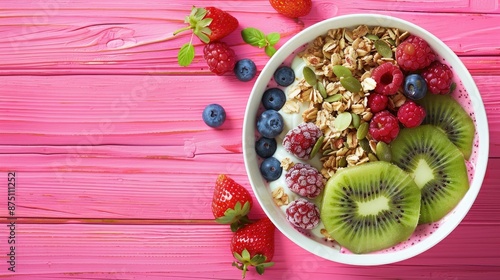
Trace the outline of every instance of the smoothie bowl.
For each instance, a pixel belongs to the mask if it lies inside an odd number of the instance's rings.
[[[246,108],[243,131],[243,150],[246,169],[257,200],[278,229],[296,244],[316,255],[335,262],[357,265],[376,265],[393,263],[413,257],[434,246],[455,229],[470,209],[481,187],[488,159],[489,136],[485,109],[473,79],[458,57],[440,40],[422,28],[398,18],[369,14],[355,14],[328,19],[303,30],[282,46],[263,69],[254,86]]]

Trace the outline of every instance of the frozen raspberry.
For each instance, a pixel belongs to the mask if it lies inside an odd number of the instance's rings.
[[[293,154],[299,158],[304,159],[308,159],[313,148],[317,140],[321,137],[322,133],[321,130],[313,123],[309,122],[307,123],[302,123],[293,129],[288,132],[285,136],[282,144],[285,150]]]
[[[218,75],[222,75],[229,71],[233,71],[236,62],[235,53],[226,43],[222,42],[212,42],[204,46],[204,57],[209,67],[210,71]]]
[[[453,73],[449,67],[445,64],[443,64],[437,61],[433,61],[422,73],[422,77],[423,76],[427,84],[429,91],[434,94],[445,94],[449,93],[453,78]]]
[[[376,113],[370,121],[369,130],[370,135],[377,141],[382,141],[388,144],[389,143],[396,138],[399,132],[399,123],[397,118],[392,114],[386,110]]]
[[[324,186],[324,182],[323,177],[318,170],[310,165],[301,163],[297,163],[289,169],[285,175],[285,181],[289,189],[295,193],[301,196],[310,198],[314,198],[319,195],[322,190]]]
[[[408,71],[413,71],[417,70],[422,69],[428,66],[435,60],[436,56],[434,52],[431,48],[426,41],[419,37],[411,35],[397,47],[396,52],[396,60],[398,64],[403,70]]]
[[[424,119],[426,114],[425,109],[421,106],[412,101],[408,101],[402,105],[398,110],[397,115],[398,119],[405,127],[410,128],[415,127],[420,125]]]
[[[371,110],[372,113],[376,113],[382,111],[386,109],[389,101],[388,97],[385,95],[374,93],[372,93],[368,98],[368,106]]]
[[[298,228],[305,229],[312,229],[316,227],[319,223],[320,219],[320,215],[318,207],[313,203],[310,202],[302,198],[300,198],[292,202],[291,202],[286,210],[286,217],[289,222],[294,226]]]
[[[392,95],[396,93],[403,82],[404,78],[403,74],[400,69],[396,66],[390,63],[384,63],[376,68],[372,71],[371,76],[376,82],[376,88],[373,90],[377,93],[385,95]]]

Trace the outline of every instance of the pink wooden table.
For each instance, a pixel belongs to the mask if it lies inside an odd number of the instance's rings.
[[[243,162],[241,133],[244,110],[253,82],[242,83],[232,75],[218,77],[209,72],[201,56],[202,46],[197,43],[195,62],[186,69],[176,64],[176,50],[189,39],[189,35],[172,36],[192,6],[217,6],[232,13],[240,21],[240,28],[226,39],[240,58],[252,58],[260,71],[268,60],[262,50],[244,44],[239,34],[242,27],[257,27],[266,33],[279,32],[282,37],[278,47],[301,30],[321,20],[340,15],[359,12],[393,15],[418,24],[435,34],[458,54],[474,77],[486,105],[491,133],[490,160],[484,184],[475,204],[463,222],[449,237],[432,249],[412,259],[391,265],[375,267],[357,267],[333,263],[308,253],[277,232],[276,265],[260,277],[253,271],[247,274],[248,279],[499,279],[500,272],[500,140],[497,136],[500,129],[500,11],[497,0],[392,1],[377,0],[361,1],[315,1],[312,13],[298,21],[279,16],[266,1],[157,1],[45,0],[7,1],[0,3],[0,165],[4,186],[0,201],[0,277],[9,279],[238,279],[241,273],[231,266],[232,258],[228,247],[231,234],[227,227],[213,223],[210,207],[213,186],[217,174],[225,173],[250,189]],[[9,172],[16,172],[15,272],[9,271],[9,226],[11,221],[7,205],[7,180]],[[205,105],[214,102],[226,107],[228,118],[223,130],[212,130],[201,121],[201,112]],[[263,217],[264,213],[257,204],[250,214],[256,218]]]

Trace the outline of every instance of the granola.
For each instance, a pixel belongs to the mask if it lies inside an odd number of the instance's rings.
[[[364,150],[360,145],[360,140],[356,136],[357,127],[362,123],[371,121],[373,114],[368,106],[368,97],[377,85],[371,74],[372,70],[385,62],[395,63],[394,56],[397,45],[409,36],[408,32],[394,28],[387,28],[378,26],[372,27],[361,25],[353,29],[343,28],[331,29],[324,36],[319,36],[303,51],[299,55],[305,62],[306,66],[311,68],[317,77],[317,81],[324,89],[323,93],[316,87],[307,83],[304,78],[287,90],[289,99],[285,105],[286,112],[299,113],[299,103],[309,102],[309,107],[301,114],[304,122],[314,122],[322,131],[325,137],[321,149],[323,166],[321,172],[326,179],[330,177],[339,169],[349,166],[358,165],[376,159],[373,149]],[[361,84],[361,90],[357,92],[351,92],[342,86],[341,79],[335,75],[334,70],[335,65],[340,65],[350,70],[352,74]],[[341,130],[335,125],[335,121],[339,114],[348,111],[358,122],[350,124],[348,128]],[[389,97],[389,108],[396,108],[404,104],[406,99],[402,92]],[[375,45],[377,40],[383,41],[392,51],[392,57],[380,55]],[[367,137],[371,148],[373,141],[368,133]]]

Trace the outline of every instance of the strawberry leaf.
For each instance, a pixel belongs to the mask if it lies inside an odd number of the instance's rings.
[[[190,43],[185,43],[181,48],[178,53],[178,64],[181,66],[189,66],[194,58],[195,53],[194,46]]]
[[[244,41],[248,44],[259,47],[260,48],[265,46],[266,42],[266,38],[265,34],[261,31],[255,28],[246,28],[241,31],[241,35]]]
[[[280,34],[275,32],[271,33],[269,33],[266,37],[268,42],[270,46],[274,46],[280,39]]]

